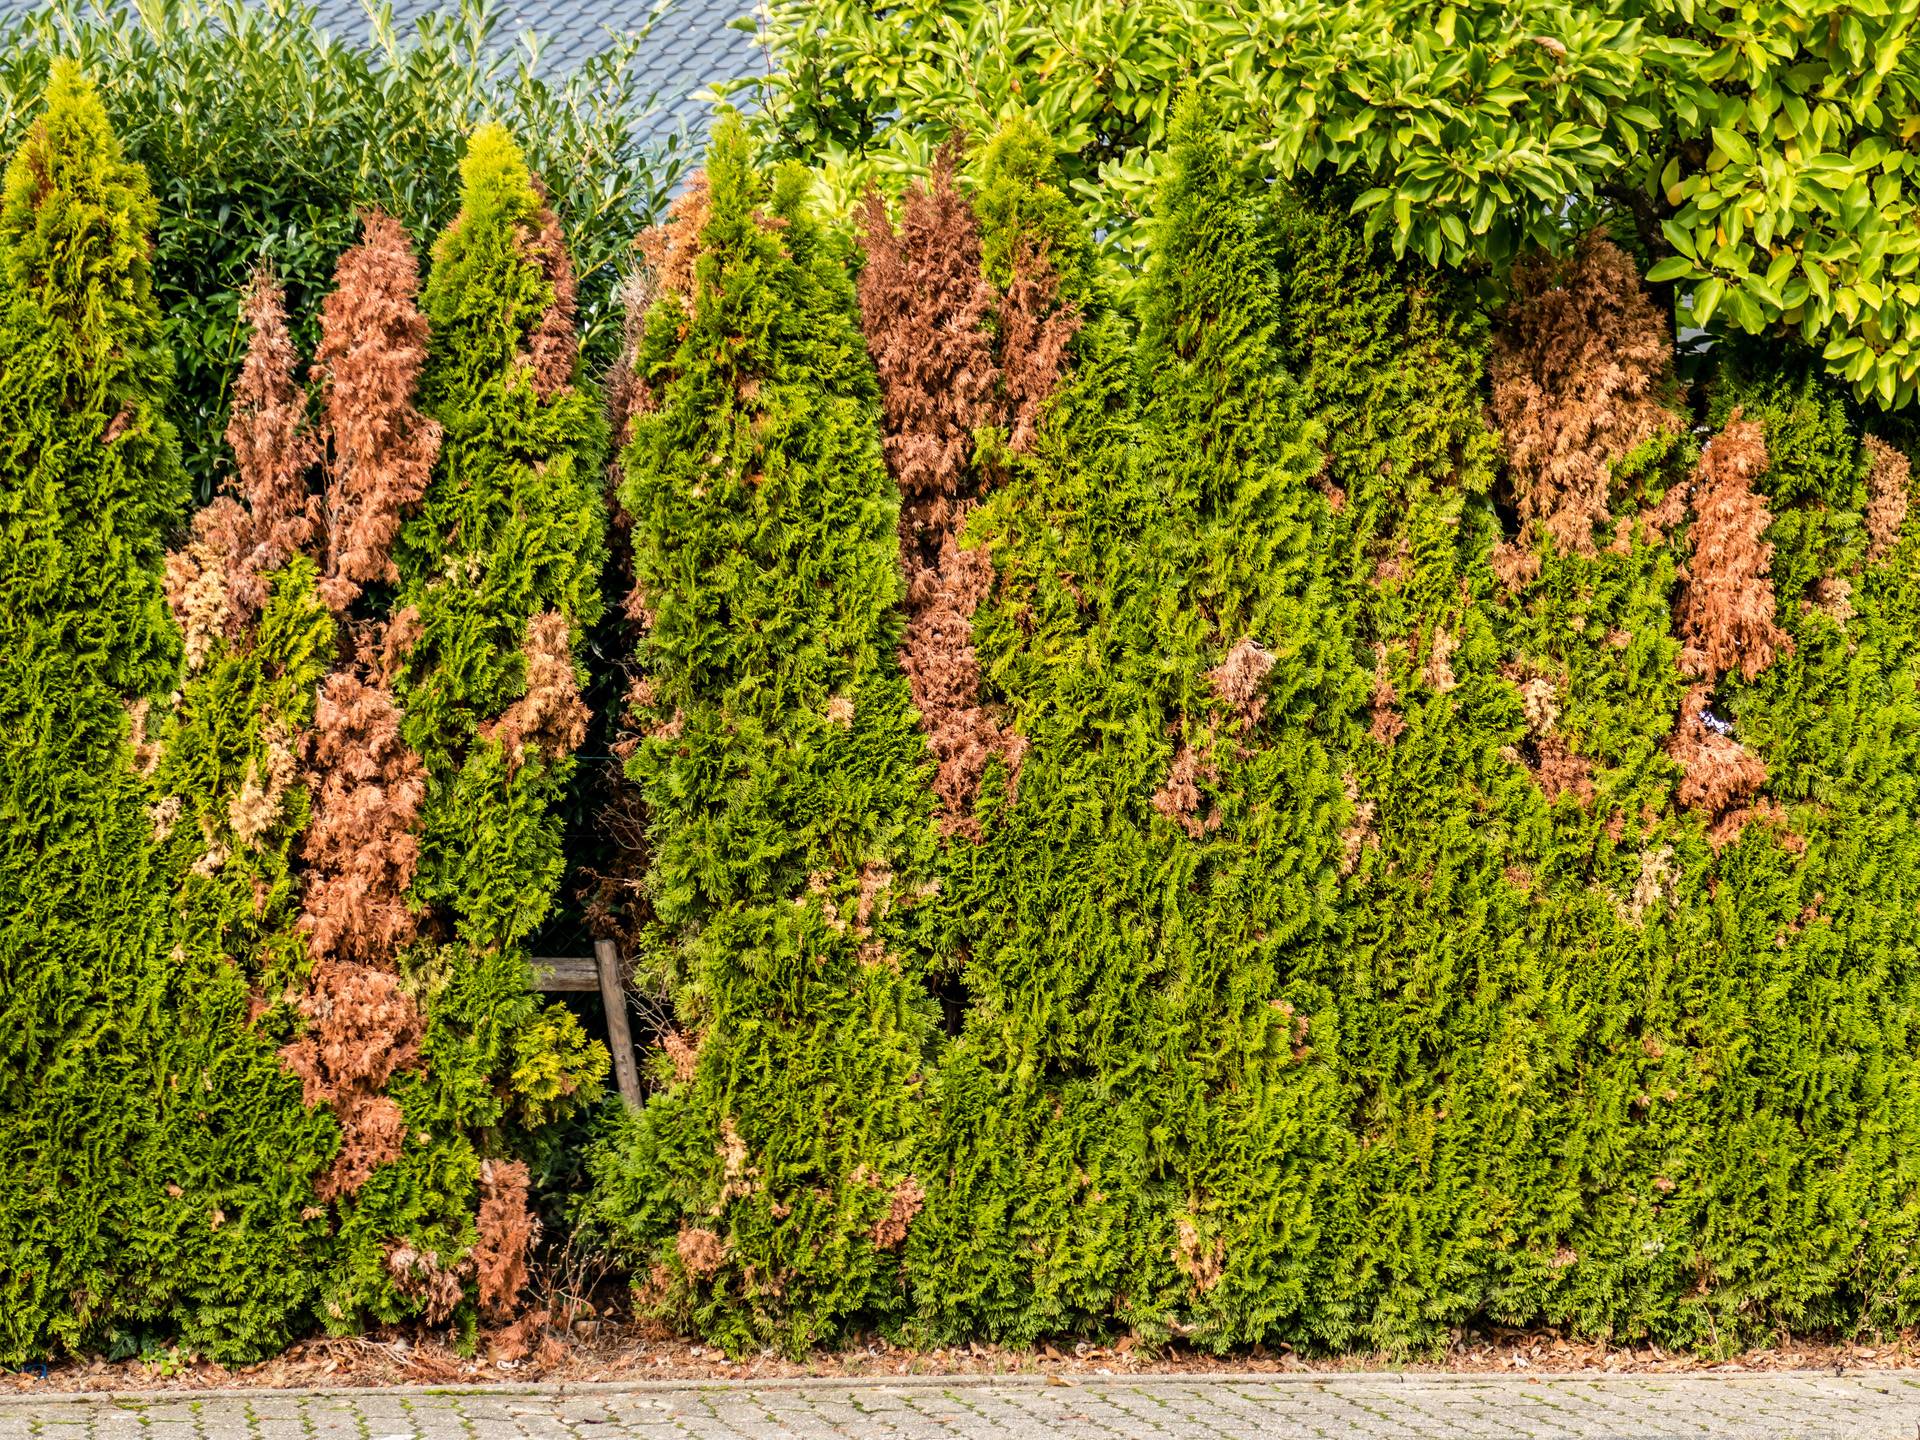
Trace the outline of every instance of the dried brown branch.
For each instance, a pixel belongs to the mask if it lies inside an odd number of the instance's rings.
[[[1678,600],[1684,670],[1710,684],[1736,668],[1750,681],[1780,654],[1791,653],[1792,639],[1774,623],[1775,597],[1770,568],[1774,547],[1760,538],[1773,521],[1764,498],[1753,489],[1753,480],[1768,469],[1768,456],[1759,424],[1741,419],[1737,409],[1724,430],[1710,441],[1699,462],[1693,496],[1692,557]]]
[[[1585,237],[1567,264],[1545,259],[1520,262],[1513,269],[1514,300],[1503,311],[1493,347],[1491,420],[1502,432],[1523,525],[1522,544],[1537,531],[1547,533],[1562,552],[1594,553],[1593,529],[1608,520],[1610,465],[1662,431],[1678,431],[1681,421],[1661,403],[1672,374],[1672,348],[1667,323],[1650,303],[1632,260],[1596,231]]]
[[[441,441],[440,427],[415,407],[419,375],[427,353],[429,325],[417,306],[418,268],[407,233],[394,218],[374,209],[364,214],[362,239],[342,255],[336,270],[336,288],[323,305],[321,344],[310,376],[322,391],[326,484],[310,505],[321,543],[321,597],[336,614],[345,611],[365,583],[398,579],[389,553],[403,520],[424,494]]]

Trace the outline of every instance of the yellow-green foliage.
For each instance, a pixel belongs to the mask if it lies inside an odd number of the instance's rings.
[[[285,861],[303,802],[290,792],[282,816],[217,865],[200,863],[232,839],[225,799],[269,753],[264,714],[299,726],[328,643],[313,625],[309,572],[277,586],[256,652],[219,656],[186,684],[178,720],[160,720],[180,677],[180,647],[160,591],[161,537],[184,497],[170,430],[161,416],[168,370],[146,281],[146,233],[156,214],[143,174],[124,164],[95,96],[71,66],[59,68],[45,114],[9,168],[0,237],[0,552],[0,887],[7,896],[0,959],[0,1361],[12,1363],[145,1330],[224,1357],[285,1343],[308,1298],[304,1263],[319,1230],[298,1216],[334,1140],[328,1121],[307,1115],[270,1039],[249,1030],[249,988],[284,982],[290,956],[270,941],[294,903]]]
[[[605,517],[598,475],[605,438],[595,393],[582,376],[549,397],[537,389],[527,347],[556,295],[530,248],[541,207],[524,160],[503,126],[489,124],[474,135],[463,163],[463,212],[437,242],[422,307],[432,325],[431,350],[422,381],[422,408],[444,428],[440,457],[419,513],[404,526],[394,555],[402,577],[396,605],[417,607],[422,630],[399,689],[406,711],[405,738],[427,763],[430,779],[414,898],[451,909],[462,935],[481,947],[517,943],[545,917],[563,868],[554,802],[573,767],[571,753],[533,746],[523,755],[480,733],[527,690],[526,626],[535,615],[556,610],[567,618],[574,642],[599,617]]]

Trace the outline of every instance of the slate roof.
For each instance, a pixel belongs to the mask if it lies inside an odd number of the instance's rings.
[[[695,92],[717,80],[764,73],[766,61],[754,34],[726,28],[732,19],[758,14],[757,0],[674,0],[655,22],[640,51],[642,91],[657,90],[661,102],[650,127],[652,138],[662,138],[683,124],[697,137],[708,119],[707,108],[693,98]],[[654,0],[494,0],[495,39],[504,49],[516,46],[522,34],[531,30],[547,38],[540,69],[560,74],[609,44],[609,32],[630,33],[646,28]],[[370,29],[360,0],[312,0],[319,28],[340,38],[363,42]],[[445,7],[445,0],[392,0],[396,31],[409,34],[418,18]],[[0,0],[0,15],[37,8],[39,0]]]

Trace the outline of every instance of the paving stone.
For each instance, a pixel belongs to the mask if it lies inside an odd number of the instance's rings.
[[[1456,1382],[1375,1376],[1292,1383],[1162,1381],[1099,1377],[1070,1387],[1017,1385],[786,1387],[773,1383],[700,1386],[686,1390],[569,1395],[363,1395],[102,1403],[37,1403],[27,1396],[0,1399],[0,1440],[366,1440],[392,1434],[415,1440],[1305,1440],[1309,1437],[1439,1440],[1647,1440],[1675,1436],[1741,1440],[1911,1440],[1920,1434],[1920,1380],[1869,1374],[1843,1377],[1618,1377],[1599,1380],[1501,1379]]]

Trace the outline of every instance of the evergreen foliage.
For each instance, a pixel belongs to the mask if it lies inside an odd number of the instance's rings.
[[[595,1156],[597,1216],[623,1239],[652,1303],[738,1350],[770,1342],[801,1349],[858,1315],[906,1313],[898,1253],[925,1180],[913,1171],[917,1094],[933,1026],[918,919],[931,875],[930,770],[893,654],[900,637],[894,494],[881,458],[872,372],[861,342],[841,247],[805,210],[801,173],[756,174],[737,121],[722,123],[709,155],[710,211],[698,233],[691,294],[665,289],[649,309],[634,369],[654,403],[632,419],[621,500],[631,518],[637,597],[646,614],[635,723],[646,731],[627,767],[649,805],[654,951],[675,982],[680,1064],[659,1074],[661,1089]]]
[[[797,690],[740,658],[760,650],[778,565],[756,548],[808,518],[757,510],[773,465],[741,408],[767,393],[723,364],[803,311],[756,301],[779,254],[820,256],[813,233],[745,221],[734,140],[719,150],[697,293],[656,299],[640,350],[650,391],[625,460],[645,636],[634,771],[651,811],[656,946],[688,1032],[667,1037],[652,1105],[595,1153],[596,1213],[635,1261],[639,1298],[734,1349],[872,1323],[943,1341],[1131,1329],[1148,1340],[1410,1350],[1476,1317],[1713,1350],[1786,1328],[1905,1323],[1912,1315],[1912,721],[1915,689],[1908,456],[1871,437],[1819,366],[1747,349],[1720,357],[1701,447],[1672,368],[1671,336],[1618,251],[1597,235],[1523,274],[1492,327],[1457,280],[1379,246],[1321,196],[1249,198],[1213,117],[1191,100],[1174,119],[1133,337],[1088,276],[1079,329],[1026,447],[979,425],[967,449],[954,384],[1018,364],[1004,321],[1019,253],[1068,255],[1043,151],[1011,125],[975,166],[982,304],[953,258],[976,253],[941,178],[908,195],[897,234],[870,201],[862,298],[883,395],[847,386],[857,410],[881,413],[902,498],[928,518],[899,537],[904,572],[939,587],[991,564],[951,673],[978,687],[924,716],[923,776],[957,707],[973,704],[998,734],[965,817],[924,854],[901,977],[942,1000],[946,1033],[853,1030],[844,982],[772,996],[741,979],[784,951],[730,921],[806,899],[792,801],[766,818],[774,723],[745,715]],[[786,1290],[792,1255],[844,1255],[842,1214],[759,1202],[774,1144],[757,1097],[786,1096],[789,1144],[852,1133],[812,1077],[844,1073],[849,1045],[916,1198],[897,1276],[877,1286],[843,1262],[835,1292]],[[888,772],[828,749],[809,786],[915,770],[911,744]],[[909,791],[873,790],[866,826],[921,813]],[[823,606],[868,572],[842,561],[806,596]],[[853,891],[846,863],[817,877],[829,896]]]
[[[553,217],[544,210],[524,160],[503,127],[488,126],[474,136],[462,166],[464,210],[438,241],[423,304],[434,336],[422,384],[423,408],[443,429],[441,453],[417,516],[407,521],[397,541],[398,606],[411,612],[411,648],[400,684],[408,743],[426,760],[430,781],[415,898],[451,910],[459,935],[483,949],[519,943],[545,914],[561,875],[558,823],[551,806],[571,770],[583,722],[571,650],[581,629],[599,618],[604,519],[598,472],[605,439],[596,396],[581,379],[571,346],[556,376],[547,376],[531,352],[549,323],[571,335],[572,282]],[[552,694],[528,694],[536,681]]]
[[[423,941],[391,958],[400,990],[419,1011],[418,1060],[385,1085],[412,1139],[360,1189],[340,1240],[349,1257],[331,1318],[344,1329],[358,1323],[353,1304],[383,1319],[418,1313],[437,1323],[455,1308],[462,1280],[501,1235],[475,1231],[475,1211],[524,1236],[525,1170],[507,1193],[486,1179],[515,1152],[545,1161],[553,1122],[599,1096],[608,1056],[561,1004],[543,1007],[527,987],[524,940],[550,909],[560,873],[556,808],[585,728],[574,649],[579,629],[597,618],[604,510],[597,475],[605,437],[596,396],[580,374],[571,266],[557,226],[510,135],[496,124],[474,134],[461,168],[463,210],[439,239],[421,306],[432,329],[419,402],[442,436],[430,481],[393,543],[393,607],[381,648],[400,709],[399,735],[424,766],[417,855],[407,905],[426,916]],[[492,1294],[481,1261],[482,1301],[492,1319],[512,1313],[516,1284]]]
[[[297,906],[286,861],[300,806],[264,826],[227,810],[233,794],[274,769],[277,743],[265,717],[301,724],[303,688],[326,659],[328,639],[316,623],[309,570],[274,588],[253,655],[218,658],[187,681],[180,725],[148,718],[178,682],[182,650],[162,594],[160,537],[186,498],[171,431],[161,415],[169,375],[146,260],[154,207],[143,172],[125,162],[97,98],[70,64],[51,80],[47,107],[8,169],[0,238],[5,290],[0,335],[0,409],[7,438],[0,476],[6,516],[3,676],[6,924],[0,954],[6,1040],[0,1071],[0,1359],[16,1364],[61,1343],[76,1349],[113,1331],[166,1333],[217,1356],[284,1344],[307,1299],[300,1261],[321,1231],[299,1215],[309,1171],[325,1161],[328,1127],[303,1111],[270,1037],[251,1031],[250,987],[285,979],[294,957],[272,939]],[[224,864],[236,828],[254,841]]]
[[[600,419],[577,371],[573,279],[558,228],[502,132],[477,136],[468,232],[452,237],[432,301],[448,344],[428,371],[434,418],[412,408],[428,330],[412,303],[417,274],[405,233],[378,213],[339,264],[309,408],[277,285],[262,275],[247,292],[250,343],[230,437],[240,474],[163,563],[159,540],[187,497],[163,406],[168,372],[146,266],[154,208],[141,170],[124,162],[98,99],[68,66],[50,86],[48,111],[9,168],[1,235],[0,394],[12,441],[0,483],[7,521],[4,865],[12,895],[0,957],[9,1028],[0,1080],[0,1171],[6,1195],[0,1359],[169,1341],[220,1360],[253,1358],[320,1324],[340,1333],[413,1317],[462,1326],[511,1321],[527,1274],[529,1165],[549,1160],[557,1121],[598,1096],[608,1057],[561,1005],[541,1010],[516,942],[552,901],[551,807],[582,726],[568,615],[597,609]],[[521,844],[469,845],[456,880],[432,839],[456,829],[461,806]],[[414,739],[392,690],[401,665],[442,730]],[[498,1337],[507,1354],[538,1336],[528,1321]],[[463,748],[493,767],[463,789]],[[450,676],[432,662],[464,654],[485,664]],[[459,944],[407,943],[418,924]],[[413,580],[418,604],[392,604]]]

